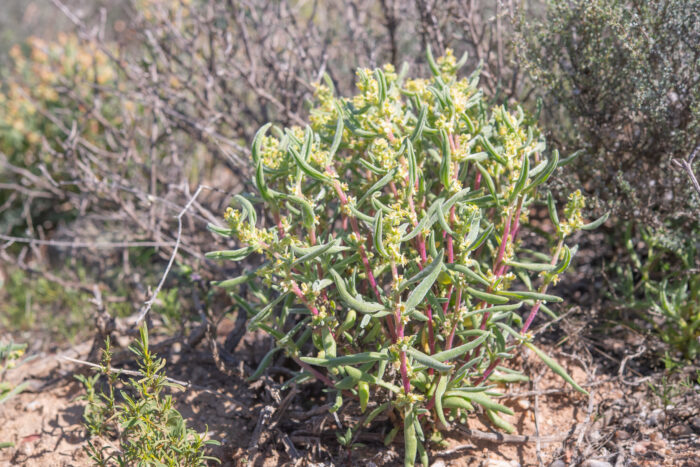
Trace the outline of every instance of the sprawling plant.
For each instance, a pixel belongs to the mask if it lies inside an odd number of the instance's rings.
[[[280,129],[267,124],[255,136],[252,152],[258,196],[235,196],[239,209],[229,208],[225,215],[227,228],[210,228],[243,244],[241,249],[209,253],[210,258],[241,260],[256,252],[265,258],[258,268],[238,277],[220,282],[250,314],[249,328],[264,330],[276,339],[277,346],[302,367],[295,380],[317,379],[325,383],[335,398],[334,411],[349,397],[357,399],[363,413],[373,401],[366,423],[383,411],[395,410],[403,421],[406,465],[413,465],[417,454],[427,466],[426,433],[448,428],[452,417],[461,418],[480,407],[495,425],[509,432],[514,428],[498,415],[513,412],[493,399],[493,382],[525,378],[504,365],[525,345],[577,389],[583,391],[559,365],[533,345],[528,331],[539,309],[552,313],[544,303],[562,301],[545,291],[569,265],[574,252],[564,242],[575,229],[594,227],[603,220],[584,226],[581,211],[585,202],[579,192],[572,193],[560,219],[551,196],[548,203],[554,228],[551,234],[532,228],[552,244],[542,252],[525,248],[520,238],[529,225],[528,213],[541,197],[539,189],[561,162],[556,151],[547,159],[543,137],[521,109],[489,108],[477,87],[478,75],[458,79],[460,64],[450,51],[436,62],[428,52],[432,79],[405,79],[405,70],[397,74],[392,66],[357,72],[359,93],[351,98],[336,97],[330,80],[317,88],[318,105],[311,111],[309,126]],[[251,296],[245,298],[234,291],[245,282]],[[254,204],[262,205],[266,221],[258,217]],[[269,354],[256,373],[260,374],[272,358]]]
[[[682,242],[671,242],[672,236],[653,228],[642,227],[637,234],[643,241],[643,250],[638,254],[632,225],[628,224],[623,236],[631,264],[617,263],[614,273],[621,279],[615,283],[615,296],[624,309],[636,311],[652,325],[655,332],[665,344],[666,361],[693,362],[700,354],[700,276],[696,267],[698,255],[697,234],[688,238]]]

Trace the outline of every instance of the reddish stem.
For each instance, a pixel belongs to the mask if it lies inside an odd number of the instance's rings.
[[[335,387],[333,381],[309,365],[295,357],[294,361],[298,364],[305,370],[312,374],[315,378],[324,383],[330,387]]]
[[[273,214],[273,218],[276,224],[280,238],[284,238],[285,237],[285,233],[282,225],[281,220],[279,213],[280,212],[274,211]]]
[[[295,294],[299,299],[311,312],[316,317],[319,313],[318,309],[312,304],[308,302],[308,301],[301,290],[298,286],[295,281],[290,281],[292,284],[292,289]]]
[[[493,272],[497,275],[499,270],[505,253],[506,247],[510,238],[510,229],[512,217],[512,213],[509,212],[507,219],[504,226],[504,230],[500,246],[496,260],[494,264]]]
[[[406,353],[403,349],[400,352],[400,371],[403,385],[405,393],[408,394],[410,391],[410,382],[408,378]],[[400,309],[397,308],[395,313],[396,327],[397,341],[403,341],[404,335],[404,329],[402,317]]]
[[[511,231],[511,241],[514,242],[516,238],[519,231],[520,223],[520,218],[524,197],[520,196],[518,202],[518,203],[513,221],[513,225]]]
[[[499,357],[494,360],[479,378],[475,381],[474,385],[477,385],[486,380],[494,370],[496,366],[500,363],[500,357]]]
[[[381,296],[379,292],[376,280],[371,270],[364,246],[362,243],[358,243],[358,250],[369,281],[376,298],[381,301]],[[343,206],[347,205],[348,200],[341,187],[340,182],[336,180],[334,184],[334,187],[338,195]],[[362,238],[359,229],[356,217],[344,216],[346,218],[348,217],[353,231],[358,239]]]
[[[401,351],[400,356],[400,369],[403,385],[404,390],[406,394],[410,394],[410,382],[408,378],[407,367],[407,360],[405,351]]]

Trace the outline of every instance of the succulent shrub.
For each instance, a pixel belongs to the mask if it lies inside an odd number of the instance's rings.
[[[450,51],[436,61],[428,54],[431,79],[407,79],[405,69],[398,75],[392,66],[356,72],[358,93],[351,98],[336,97],[330,80],[316,88],[317,105],[310,111],[309,126],[280,129],[267,124],[258,131],[251,149],[258,194],[234,197],[238,208],[230,207],[225,214],[226,227],[210,226],[211,230],[240,242],[241,249],[209,253],[210,258],[239,261],[251,255],[263,256],[262,264],[238,277],[218,282],[250,313],[249,329],[262,329],[275,338],[278,347],[300,365],[295,381],[314,378],[327,384],[337,411],[347,398],[356,398],[363,413],[373,401],[369,420],[383,411],[395,411],[403,422],[407,465],[413,465],[417,454],[427,466],[426,444],[429,433],[450,427],[448,416],[463,417],[480,406],[495,425],[510,432],[513,428],[498,414],[513,412],[491,398],[494,382],[523,379],[516,369],[507,368],[509,359],[528,346],[578,390],[583,391],[556,362],[535,347],[528,332],[539,309],[552,313],[545,303],[562,301],[546,291],[569,265],[574,252],[565,242],[575,229],[595,227],[600,221],[585,225],[581,211],[585,204],[580,192],[573,192],[560,218],[551,196],[548,201],[554,227],[547,232],[530,228],[528,213],[543,200],[540,188],[561,162],[556,151],[545,157],[546,145],[538,129],[521,109],[489,108],[477,86],[478,75],[458,78],[459,63]],[[544,237],[536,249],[526,249],[521,239],[524,234]],[[260,375],[273,356],[268,354],[254,376]],[[249,296],[235,293],[245,282]]]

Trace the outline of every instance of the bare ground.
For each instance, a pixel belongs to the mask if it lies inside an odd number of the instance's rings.
[[[457,428],[457,422],[447,437],[447,448],[430,452],[432,465],[505,467],[538,465],[633,466],[700,466],[700,388],[695,380],[695,367],[664,385],[661,374],[644,367],[643,356],[635,354],[635,335],[626,333],[587,344],[598,351],[584,356],[563,354],[552,345],[543,348],[557,357],[575,379],[589,390],[590,397],[575,393],[529,351],[519,357],[531,382],[501,387],[504,403],[515,409],[516,416],[506,418],[517,428],[516,435],[506,435],[491,431],[478,415],[470,418],[466,427]],[[387,448],[382,442],[393,423],[382,414],[356,440],[362,447],[349,451],[338,444],[335,433],[357,422],[361,418],[355,406],[344,407],[337,419],[328,413],[321,386],[313,384],[282,392],[277,390],[286,370],[273,368],[271,376],[250,385],[242,379],[248,367],[264,353],[260,339],[249,335],[235,349],[240,365],[225,374],[218,370],[207,350],[176,345],[161,353],[168,359],[168,376],[198,384],[175,394],[178,408],[191,426],[200,431],[209,430],[209,435],[223,444],[211,451],[226,465],[274,466],[279,465],[351,465],[386,466],[402,464],[401,438]],[[84,403],[77,398],[83,391],[72,375],[87,368],[65,360],[61,357],[86,358],[92,344],[86,343],[67,352],[42,355],[9,374],[12,378],[31,382],[28,390],[0,407],[0,440],[14,442],[16,447],[0,451],[0,465],[41,466],[74,466],[91,465],[84,451],[87,436],[81,424]],[[219,329],[222,343],[234,323],[224,323]],[[666,407],[659,395],[666,391]],[[102,438],[95,443],[111,443]]]

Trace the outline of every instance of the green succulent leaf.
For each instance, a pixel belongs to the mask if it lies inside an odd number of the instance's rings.
[[[610,212],[606,212],[605,214],[596,220],[581,227],[582,230],[594,230],[601,226],[602,224],[606,222],[609,217]]]
[[[447,388],[450,377],[444,374],[440,374],[435,394],[435,410],[439,421],[441,422],[445,429],[450,430],[450,425],[445,418],[444,414],[443,405],[443,397]]]
[[[498,403],[489,397],[485,393],[479,392],[466,392],[462,392],[464,397],[474,404],[480,405],[481,406],[488,410],[504,413],[510,415],[514,415],[514,412],[508,407]]]
[[[212,284],[214,286],[223,288],[228,289],[234,289],[238,287],[242,284],[248,282],[256,277],[256,273],[247,273],[249,274],[244,274],[235,278],[230,279],[222,281],[213,281]]]
[[[326,183],[330,183],[333,181],[331,177],[319,171],[310,165],[294,147],[290,145],[289,150],[290,154],[292,155],[298,166],[306,175],[316,180],[321,181]]]
[[[405,467],[414,467],[418,446],[418,440],[416,435],[415,424],[416,415],[412,406],[407,406],[404,411],[404,436],[405,452],[404,463]]]
[[[294,266],[307,263],[318,257],[331,252],[338,252],[337,248],[339,247],[340,240],[336,239],[325,244],[318,245],[307,250],[306,254],[297,259],[291,264]]]
[[[380,361],[389,359],[387,353],[373,352],[364,352],[351,355],[342,356],[331,358],[300,357],[300,360],[304,362],[312,365],[328,367],[334,367],[346,365],[354,365]]]
[[[255,247],[245,247],[240,249],[235,250],[231,250],[215,251],[206,253],[205,256],[210,259],[224,259],[234,261],[240,261],[246,258],[255,251]]]
[[[552,295],[538,292],[530,291],[497,291],[498,295],[508,297],[512,297],[518,299],[524,300],[531,299],[557,303],[562,302],[562,298]]]
[[[407,312],[416,308],[423,300],[437,279],[442,269],[443,263],[444,250],[441,250],[437,258],[434,259],[432,263],[425,268],[429,271],[416,288],[411,293],[406,300],[405,305]]]
[[[276,347],[267,352],[265,356],[264,356],[255,372],[245,380],[249,382],[257,380],[272,363],[275,354],[282,349],[278,347]]]
[[[469,294],[487,303],[494,304],[504,304],[509,302],[508,298],[504,297],[502,292],[498,295],[477,290],[471,287],[465,287],[465,291]]]
[[[331,269],[329,271],[333,278],[340,296],[344,303],[351,308],[362,313],[368,313],[373,314],[381,311],[385,311],[385,307],[377,303],[369,302],[351,296],[347,289],[345,282],[335,270]]]
[[[443,363],[430,356],[425,354],[419,350],[414,348],[409,348],[406,352],[419,363],[433,369],[440,371],[448,371],[452,369],[453,365]]]
[[[557,374],[561,377],[575,389],[583,394],[588,395],[588,392],[576,383],[561,366],[557,362],[542,351],[533,344],[529,342],[525,342],[524,345],[534,351],[541,360],[548,366]]]
[[[432,358],[441,362],[450,361],[458,358],[482,344],[491,334],[487,331],[479,331],[483,334],[481,336],[471,341],[451,349],[436,353],[432,355]]]

